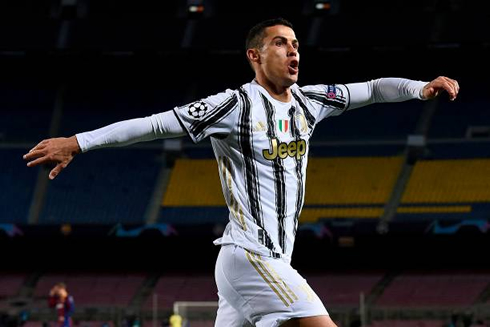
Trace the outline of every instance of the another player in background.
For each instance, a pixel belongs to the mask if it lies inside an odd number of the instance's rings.
[[[73,324],[72,320],[72,316],[74,312],[75,306],[73,296],[68,293],[66,285],[63,283],[58,283],[52,287],[49,294],[48,301],[49,307],[56,309],[58,319],[57,320],[57,327],[71,327]]]
[[[68,138],[55,138],[42,141],[25,155],[29,167],[53,162],[57,166],[50,171],[49,178],[53,179],[80,153],[99,148],[121,146],[143,141],[188,135],[195,143],[209,137],[218,163],[223,192],[230,212],[228,224],[221,238],[214,242],[222,247],[216,263],[215,277],[218,288],[219,302],[216,327],[235,327],[246,326],[273,327],[277,326],[330,327],[335,326],[322,302],[304,279],[290,264],[298,222],[303,204],[310,137],[320,121],[330,116],[336,116],[346,111],[378,102],[397,102],[415,99],[424,100],[431,99],[445,91],[453,101],[459,92],[458,81],[442,76],[429,82],[417,81],[401,78],[382,78],[362,83],[297,86],[300,62],[299,44],[291,24],[283,19],[273,19],[258,24],[250,30],[246,44],[246,54],[256,78],[237,89],[226,91],[174,109],[147,117],[118,122],[90,132],[80,133]]]

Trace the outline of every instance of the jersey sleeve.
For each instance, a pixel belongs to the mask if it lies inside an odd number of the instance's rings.
[[[307,102],[311,105],[310,114],[313,115],[315,122],[317,123],[327,117],[332,116],[337,116],[346,111],[349,105],[350,98],[348,89],[345,85],[339,84],[333,85],[320,84],[316,85],[309,85],[300,88],[302,94],[310,101]]]
[[[174,112],[182,125],[192,140],[196,143],[209,136],[226,137],[235,126],[239,103],[237,92],[229,89],[224,92],[219,93],[183,106],[174,108]]]

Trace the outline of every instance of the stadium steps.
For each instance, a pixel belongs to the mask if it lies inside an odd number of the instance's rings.
[[[23,306],[31,302],[33,297],[35,287],[39,279],[43,274],[41,271],[37,271],[26,275],[24,280],[16,295],[10,298],[9,302],[11,306]]]
[[[160,273],[150,273],[146,278],[137,292],[132,299],[128,307],[135,310],[135,311],[143,305],[152,292],[159,279],[161,275]]]
[[[367,296],[365,300],[366,304],[370,306],[375,303],[376,303],[377,299],[381,296],[384,291],[400,273],[400,271],[391,271],[387,272],[383,278],[374,286],[371,292]]]
[[[488,303],[490,300],[490,283],[488,283],[477,298],[474,303],[475,305]]]
[[[24,283],[19,291],[18,296],[21,298],[32,298],[34,291],[36,285],[38,281],[43,274],[41,271],[35,271],[27,276]]]

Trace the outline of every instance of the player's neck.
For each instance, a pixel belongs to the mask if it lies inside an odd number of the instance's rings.
[[[261,78],[257,76],[254,80],[267,91],[271,97],[279,101],[284,102],[290,102],[291,100],[291,92],[290,87],[286,87],[275,84],[271,81],[264,78]]]

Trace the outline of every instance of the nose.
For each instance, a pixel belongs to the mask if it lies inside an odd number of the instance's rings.
[[[288,47],[288,56],[292,56],[296,57],[298,53],[297,49],[293,46],[294,45],[290,43]]]

